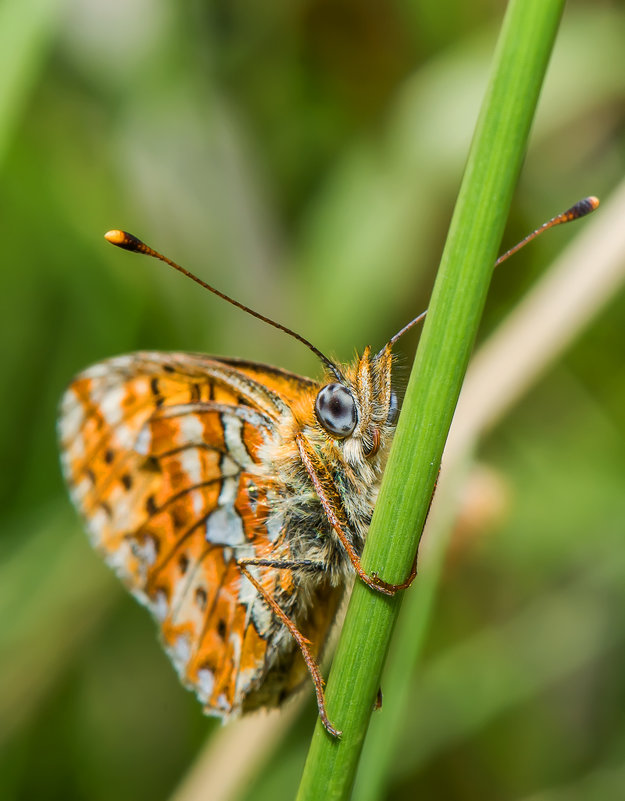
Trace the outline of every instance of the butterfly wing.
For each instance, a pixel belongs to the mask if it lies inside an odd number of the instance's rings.
[[[281,491],[263,458],[263,450],[275,443],[301,397],[316,390],[316,383],[281,370],[243,361],[213,359],[199,355],[143,352],[112,359],[95,365],[78,376],[64,395],[59,423],[63,470],[74,502],[84,518],[93,544],[141,603],[147,606],[160,625],[164,644],[183,682],[195,690],[207,711],[224,716],[240,711],[247,697],[256,692],[265,704],[272,702],[258,691],[275,655],[276,621],[252,585],[242,575],[237,558],[288,559],[290,551],[278,500]],[[265,590],[274,596],[285,579],[274,569],[259,574]]]

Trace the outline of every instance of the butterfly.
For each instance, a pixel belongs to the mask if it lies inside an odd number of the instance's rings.
[[[190,353],[139,352],[108,359],[85,370],[72,381],[62,398],[58,427],[63,472],[73,502],[84,520],[91,542],[140,603],[147,607],[159,626],[162,642],[183,684],[195,692],[206,713],[226,719],[260,708],[278,706],[312,676],[321,721],[331,735],[341,736],[327,716],[319,661],[337,610],[356,575],[373,590],[390,595],[408,587],[416,575],[416,559],[405,581],[394,585],[364,571],[360,559],[400,410],[392,384],[392,345],[427,314],[418,315],[375,354],[369,347],[350,365],[336,364],[300,335],[228,297],[128,233],[112,230],[105,237],[118,247],[159,258],[234,305],[294,337],[313,351],[325,369],[320,382],[256,362]],[[577,204],[525,238],[524,243],[546,228],[581,216],[597,206],[593,197]]]

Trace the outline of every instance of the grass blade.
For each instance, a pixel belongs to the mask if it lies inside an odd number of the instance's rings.
[[[427,512],[440,460],[477,329],[511,197],[519,173],[533,116],[563,7],[563,0],[513,0],[509,5],[494,59],[493,71],[480,116],[412,374],[401,419],[362,561],[369,572],[378,571],[386,581],[401,581],[408,571]],[[313,798],[344,799],[349,796],[400,600],[383,597],[356,583],[327,688],[329,716],[343,732],[342,740],[334,740],[317,723],[298,795],[300,801]]]

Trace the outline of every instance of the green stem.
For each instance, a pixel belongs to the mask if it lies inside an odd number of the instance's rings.
[[[399,582],[407,575],[424,524],[445,443],[485,301],[493,265],[525,151],[529,131],[565,0],[510,0],[497,47],[490,81],[484,100],[408,388],[398,428],[363,556],[363,565],[368,572],[378,572],[386,581]],[[356,582],[325,694],[330,718],[344,734],[339,741],[329,736],[319,722],[316,726],[298,794],[299,801],[348,799],[352,786],[391,634],[399,610],[400,598],[388,598]]]
[[[420,565],[424,564],[419,573],[419,580],[402,606],[383,679],[384,695],[384,714],[373,720],[365,743],[354,790],[357,801],[375,801],[382,797],[388,771],[393,763],[400,735],[406,720],[406,697],[414,686],[414,670],[428,633],[456,510],[455,503],[444,504],[440,501],[451,500],[467,471],[467,461],[452,466],[453,475],[446,474],[447,493],[437,499],[437,512],[428,523],[428,537],[427,560],[420,558]]]

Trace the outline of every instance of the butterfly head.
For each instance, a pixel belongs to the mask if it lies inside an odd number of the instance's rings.
[[[314,410],[316,421],[326,435],[341,445],[347,457],[372,459],[387,441],[394,428],[398,414],[397,398],[391,387],[392,354],[388,345],[374,356],[368,346],[361,357],[338,373],[341,380],[336,380],[335,376],[329,374],[329,380],[316,395]]]

